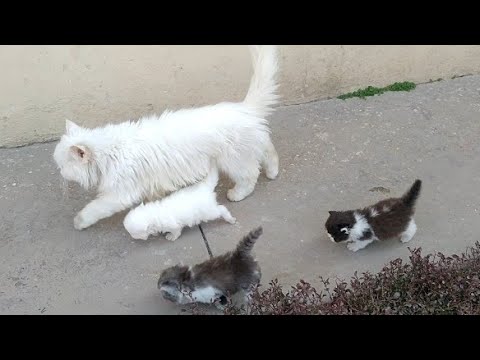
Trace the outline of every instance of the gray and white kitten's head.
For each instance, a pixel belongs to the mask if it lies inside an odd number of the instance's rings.
[[[329,217],[326,222],[325,225],[326,230],[329,237],[333,242],[343,242],[349,240],[349,235],[351,230],[355,224],[355,218],[352,210],[348,211],[329,211]]]
[[[189,293],[193,290],[187,286],[187,282],[191,281],[191,272],[188,266],[179,265],[175,265],[164,270],[161,274],[157,285],[165,299],[179,304],[188,302]]]
[[[191,268],[183,265],[177,265],[167,268],[162,272],[158,281],[158,287],[161,291],[164,298],[179,304],[186,304],[196,302],[207,302],[219,300],[222,305],[226,302],[226,296],[232,296],[242,291],[248,291],[250,287],[259,283],[261,278],[261,269],[251,253],[257,240],[261,235],[263,231],[261,227],[250,232],[241,239],[234,250],[207,260]]]

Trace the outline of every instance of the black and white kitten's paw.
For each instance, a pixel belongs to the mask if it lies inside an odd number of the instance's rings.
[[[411,219],[405,231],[401,234],[400,239],[400,240],[402,243],[406,243],[410,241],[414,236],[416,232],[417,228],[416,224],[414,220],[415,219]]]
[[[358,242],[349,242],[347,245],[347,249],[353,252],[355,252],[363,248],[364,247],[359,246]]]
[[[374,240],[364,240],[362,241],[354,241],[350,242],[347,244],[347,248],[353,252],[357,252],[357,251],[362,249],[369,245]]]

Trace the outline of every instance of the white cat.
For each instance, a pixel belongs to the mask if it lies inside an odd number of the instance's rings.
[[[218,182],[218,169],[213,165],[206,179],[194,185],[179,190],[160,200],[140,205],[128,213],[124,220],[124,227],[134,239],[147,240],[149,236],[158,233],[164,233],[167,240],[174,241],[180,236],[183,228],[187,226],[191,227],[201,223],[222,218],[229,223],[234,224],[236,220],[230,213],[226,207],[217,203],[215,189]]]
[[[219,169],[231,178],[236,185],[226,193],[229,201],[240,201],[253,192],[262,166],[267,177],[273,180],[278,174],[278,156],[270,138],[268,123],[265,117],[271,113],[278,99],[275,77],[278,69],[276,46],[250,46],[254,69],[248,93],[242,103],[220,103],[215,105],[172,112],[167,110],[160,116],[145,117],[135,122],[130,121],[92,129],[83,128],[67,120],[66,130],[55,150],[54,158],[64,179],[77,182],[85,188],[97,188],[98,197],[85,206],[74,219],[74,227],[80,230],[88,227],[100,220],[139,203],[144,199],[155,200],[168,193],[193,184],[207,176],[211,159],[216,160]]]

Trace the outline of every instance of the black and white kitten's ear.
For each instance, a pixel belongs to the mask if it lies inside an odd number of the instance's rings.
[[[79,161],[83,163],[87,163],[91,158],[91,152],[89,148],[85,146],[81,145],[74,145],[70,147],[70,150],[74,158]]]
[[[66,134],[72,134],[81,129],[82,128],[73,122],[67,119],[66,120],[65,126]]]
[[[337,211],[329,211],[329,215],[334,215],[338,213]]]

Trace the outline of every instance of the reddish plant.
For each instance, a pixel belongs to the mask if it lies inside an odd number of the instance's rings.
[[[337,282],[332,289],[328,279],[322,279],[323,289],[318,291],[308,283],[302,280],[288,291],[284,291],[277,280],[272,280],[264,291],[257,288],[248,307],[240,309],[229,303],[226,307],[224,313],[230,315],[241,314],[264,315],[363,315],[450,314],[480,314],[480,243],[476,242],[475,246],[460,255],[445,256],[441,253],[423,256],[420,249],[410,250],[409,262],[405,262],[400,259],[393,260],[375,275],[367,272],[358,277],[356,272],[349,282]]]

